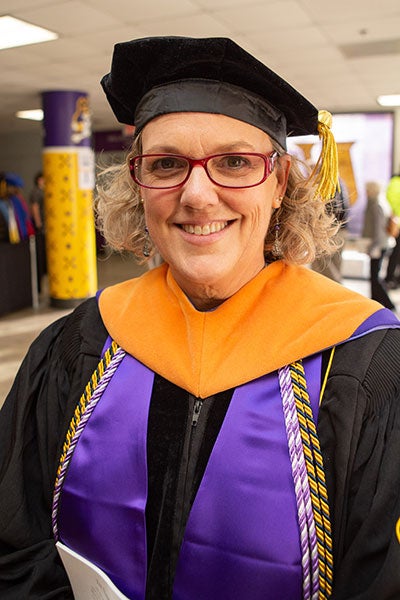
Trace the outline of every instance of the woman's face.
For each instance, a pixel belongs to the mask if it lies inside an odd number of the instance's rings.
[[[161,190],[141,188],[146,220],[151,238],[165,261],[169,264],[174,278],[196,306],[201,309],[216,305],[233,294],[257,274],[264,266],[264,241],[269,224],[272,210],[279,207],[279,197],[284,195],[290,163],[289,158],[286,154],[265,182],[255,187],[240,189],[222,188],[211,182],[202,166],[194,166],[188,180],[181,188]],[[196,113],[174,113],[157,117],[146,125],[142,133],[142,153],[174,153],[197,159],[216,154],[230,152],[253,152],[269,154],[273,151],[271,140],[266,133],[251,125],[223,115]]]

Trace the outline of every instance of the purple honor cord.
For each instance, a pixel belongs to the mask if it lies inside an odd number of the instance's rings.
[[[319,574],[317,540],[314,517],[312,507],[310,489],[296,408],[289,367],[285,366],[279,370],[278,374],[281,392],[283,409],[287,434],[289,452],[292,469],[298,513],[302,559],[303,579],[303,600],[314,600],[318,599],[319,583]]]

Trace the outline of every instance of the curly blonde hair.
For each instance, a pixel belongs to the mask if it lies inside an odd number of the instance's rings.
[[[265,241],[265,250],[266,260],[271,261],[282,259],[291,264],[308,264],[318,257],[331,254],[337,250],[339,245],[335,236],[340,226],[326,208],[324,202],[315,195],[315,187],[310,178],[310,169],[293,155],[286,192],[280,207],[272,213],[270,224]],[[149,258],[143,256],[143,246],[149,244],[145,229],[144,210],[140,195],[140,188],[131,178],[129,168],[129,159],[141,153],[141,138],[140,133],[135,140],[123,163],[107,167],[101,170],[97,176],[96,197],[96,206],[97,224],[110,248],[117,251],[129,251],[134,254],[139,263],[145,263]],[[272,140],[274,148],[281,155],[286,152]],[[150,257],[156,250],[153,246],[150,252]],[[278,159],[276,168],[281,168]],[[279,246],[278,256],[276,250]]]

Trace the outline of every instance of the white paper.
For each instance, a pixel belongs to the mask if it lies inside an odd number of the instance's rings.
[[[78,186],[79,190],[92,190],[95,186],[95,166],[94,153],[92,149],[88,147],[77,147],[78,165]]]
[[[129,600],[125,595],[121,593],[111,580],[101,569],[60,542],[56,542],[56,546],[68,575],[74,595],[75,600]]]

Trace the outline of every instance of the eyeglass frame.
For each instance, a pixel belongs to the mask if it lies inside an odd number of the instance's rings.
[[[246,152],[228,152],[211,155],[198,159],[192,159],[186,156],[172,153],[162,153],[140,154],[129,159],[129,166],[130,174],[134,182],[141,187],[148,189],[162,190],[171,189],[180,189],[188,180],[194,167],[199,165],[203,167],[210,181],[219,187],[230,189],[245,189],[255,187],[264,183],[274,170],[276,162],[280,155],[275,149],[268,155],[262,153]],[[256,156],[262,158],[264,162],[264,174],[261,180],[254,184],[242,186],[231,186],[220,184],[213,179],[207,169],[207,164],[210,159],[219,157],[222,156]],[[141,183],[136,177],[135,171],[136,167],[135,163],[140,159],[150,157],[168,157],[184,159],[189,163],[189,169],[187,175],[181,183],[171,186],[155,187]]]

